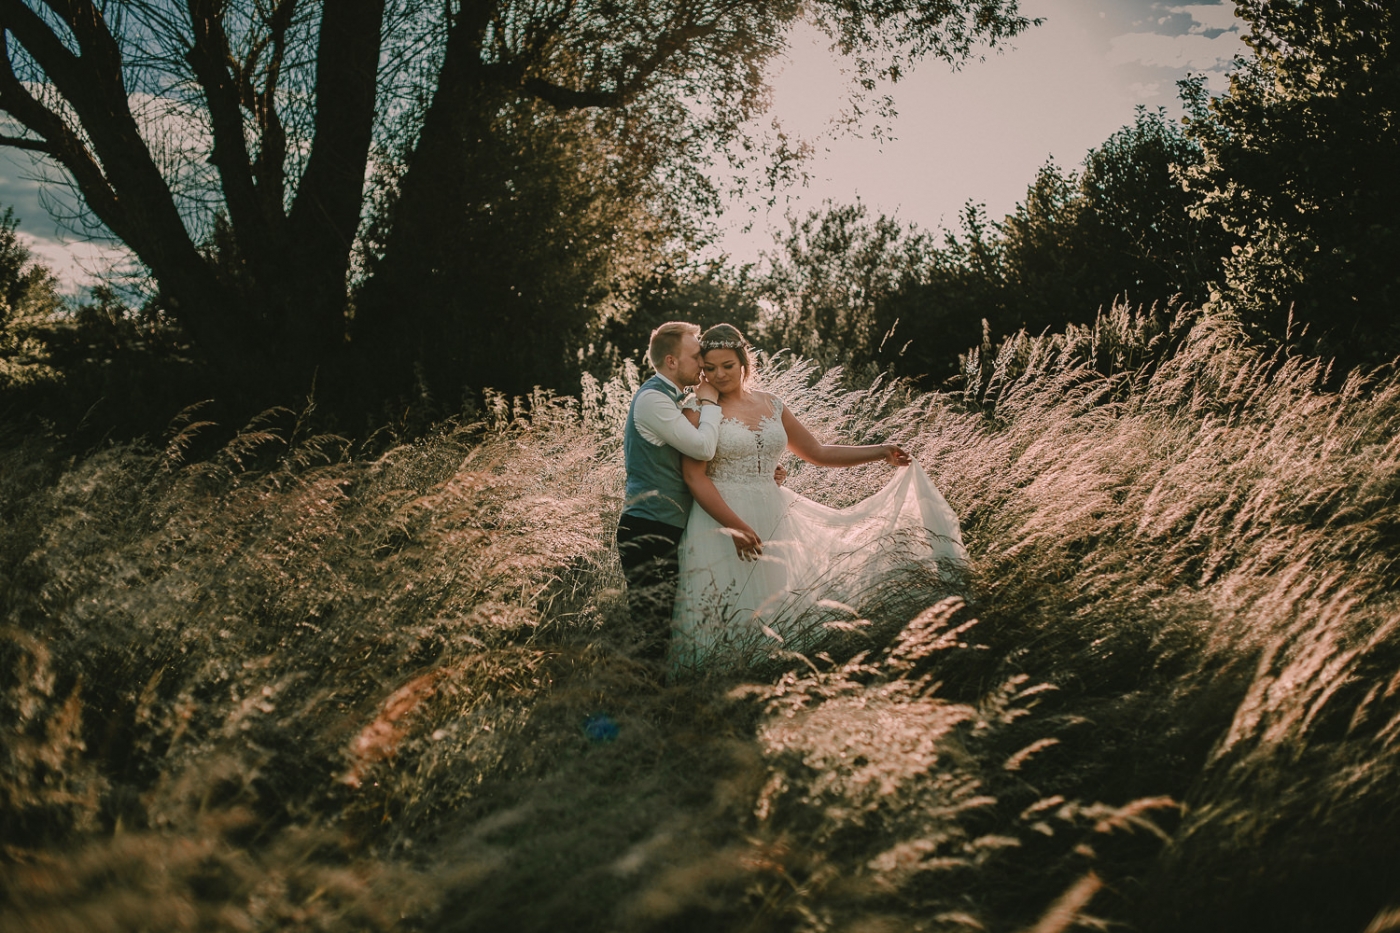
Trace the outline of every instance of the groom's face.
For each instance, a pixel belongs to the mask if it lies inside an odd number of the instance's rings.
[[[694,385],[699,381],[702,363],[701,346],[699,339],[695,335],[685,334],[682,338],[678,349],[676,379],[676,383],[682,387]]]

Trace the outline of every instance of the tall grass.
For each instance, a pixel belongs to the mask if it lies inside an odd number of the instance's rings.
[[[896,383],[843,391],[841,375],[788,359],[768,360],[762,377],[818,435],[857,443],[893,439],[914,453],[961,517],[973,564],[960,594],[847,631],[820,653],[757,677],[723,675],[662,685],[638,658],[610,535],[621,499],[620,425],[637,374],[585,385],[579,399],[494,400],[483,418],[377,454],[309,431],[302,415],[270,411],[212,457],[186,462],[200,419],[188,411],[162,444],[109,446],[72,461],[44,436],[0,436],[0,724],[0,925],[7,930],[251,929],[263,927],[556,930],[1064,930],[1122,924],[1142,930],[1378,930],[1395,928],[1398,905],[1400,670],[1394,595],[1400,542],[1400,383],[1390,371],[1350,377],[1340,392],[1325,391],[1323,363],[1252,350],[1228,321],[1181,312],[1136,316],[1118,308],[1093,326],[970,353],[961,392],[919,395]],[[791,487],[835,506],[857,500],[888,479],[885,466],[831,472],[792,463]]]

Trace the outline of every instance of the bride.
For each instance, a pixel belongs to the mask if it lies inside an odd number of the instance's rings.
[[[779,650],[804,651],[813,647],[835,619],[848,618],[851,609],[905,590],[911,582],[932,581],[967,562],[956,516],[918,464],[896,445],[833,445],[820,443],[778,398],[752,387],[749,345],[736,327],[720,323],[702,334],[703,378],[718,390],[722,416],[715,457],[707,462],[684,458],[682,472],[695,501],[679,546],[680,579],[673,614],[672,669],[745,667]],[[820,467],[848,467],[882,460],[901,469],[882,490],[847,509],[832,509],[774,483],[774,467],[786,451]]]

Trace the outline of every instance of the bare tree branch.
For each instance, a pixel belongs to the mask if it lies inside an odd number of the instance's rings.
[[[186,56],[204,93],[213,133],[213,150],[208,159],[218,170],[226,204],[239,252],[253,266],[255,281],[270,272],[269,262],[280,251],[271,234],[270,224],[257,193],[245,137],[237,77],[230,72],[231,54],[223,22],[227,5],[221,0],[186,0],[193,31],[193,42]]]
[[[287,34],[296,13],[297,0],[279,0],[267,17],[269,33],[264,41],[256,45],[243,66],[241,77],[241,91],[246,109],[253,113],[259,136],[259,148],[253,164],[253,171],[264,212],[269,218],[283,219],[286,178],[287,135],[277,105],[277,95],[287,47]],[[263,71],[263,86],[258,89],[254,80],[262,53],[270,44],[271,52]],[[278,236],[285,236],[286,230],[281,229]]]
[[[28,129],[42,137],[48,150],[72,175],[82,194],[98,217],[119,236],[128,230],[127,218],[101,168],[84,142],[60,116],[38,101],[15,75],[10,59],[8,43],[10,5],[20,5],[11,0],[4,0],[0,5],[0,106]],[[51,56],[71,67],[77,60],[60,45],[57,53],[52,49],[47,49]],[[41,20],[38,24],[47,32]]]
[[[530,74],[532,63],[528,60],[500,63],[482,68],[485,76],[503,86],[514,86],[561,111],[588,108],[613,108],[625,106],[647,87],[657,72],[697,42],[717,33],[720,21],[715,17],[705,22],[697,22],[689,18],[686,10],[686,18],[656,38],[652,53],[631,65],[626,74],[617,76],[612,87],[600,86],[573,88]],[[537,35],[530,41],[533,46],[544,49],[549,43],[549,37]],[[555,25],[556,30],[564,25],[562,20]]]
[[[7,147],[38,152],[50,155],[56,155],[53,145],[43,140],[36,140],[25,138],[0,135],[0,144]]]

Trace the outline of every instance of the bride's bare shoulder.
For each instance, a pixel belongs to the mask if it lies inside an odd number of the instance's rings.
[[[775,394],[760,390],[754,390],[753,394],[758,401],[763,404],[776,409],[780,409],[785,407],[783,400]]]

